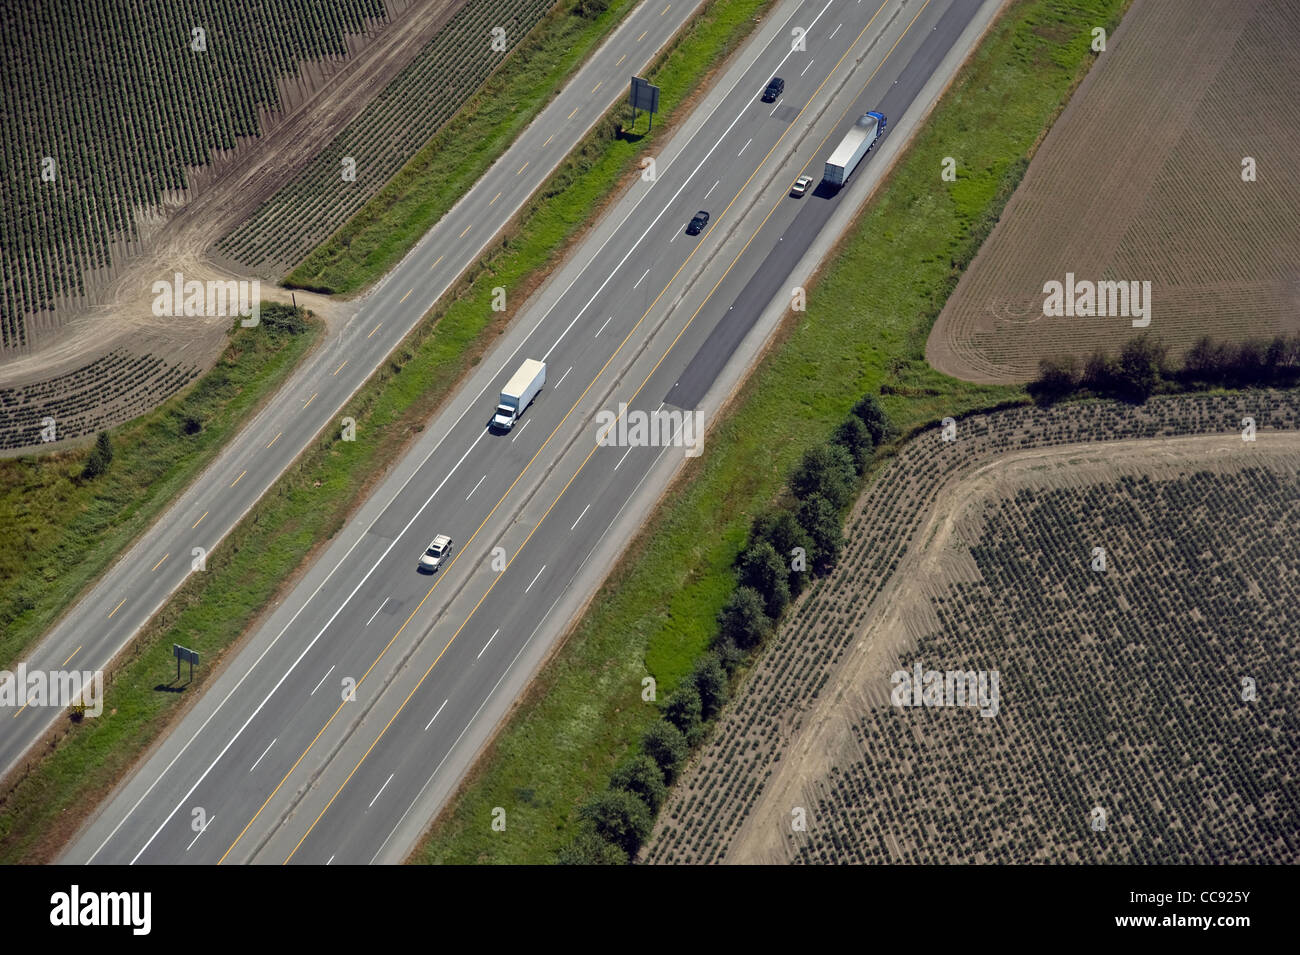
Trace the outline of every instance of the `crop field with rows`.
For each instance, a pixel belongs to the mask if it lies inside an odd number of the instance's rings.
[[[115,350],[73,371],[26,386],[0,389],[0,453],[39,445],[42,422],[49,418],[55,422],[57,439],[61,440],[82,437],[141,414],[164,397],[177,392],[199,374],[193,365],[171,363],[155,355],[133,354],[123,349]]]
[[[251,270],[275,279],[293,267],[367,202],[471,96],[495,68],[553,6],[555,0],[482,0],[465,5],[401,74],[294,179],[260,207],[250,219],[217,243],[219,253]],[[493,28],[504,29],[505,49],[498,52],[491,47]],[[345,179],[342,172],[347,158],[355,163],[355,179]]]
[[[1300,6],[1287,0],[1138,0],[1039,149],[1001,219],[959,282],[930,333],[925,356],[940,371],[971,382],[1012,383],[1033,379],[1040,359],[1074,355],[1082,362],[1098,349],[1112,353],[1137,332],[1129,315],[1045,315],[1045,283],[1067,281],[1150,282],[1149,331],[1179,354],[1203,334],[1232,342],[1296,332],[1300,324],[1300,182],[1291,170],[1300,146]]]
[[[1014,496],[990,502],[970,551],[981,579],[954,583],[934,604],[942,630],[918,642],[913,655],[927,664],[999,669],[1001,715],[985,720],[969,710],[878,707],[856,723],[857,754],[839,760],[815,786],[808,839],[791,841],[800,862],[1294,863],[1300,856],[1300,805],[1296,789],[1300,653],[1294,630],[1300,610],[1300,549],[1296,535],[1278,530],[1300,524],[1297,454],[1279,468],[1249,466],[1233,471],[1195,471],[1170,479],[1128,475],[1115,484],[1018,489]],[[1104,541],[1114,558],[1104,578],[1088,568],[1086,544]],[[1242,700],[1242,678],[1253,679],[1258,698]],[[1092,830],[1094,807],[1106,813],[1104,829]]]
[[[136,216],[187,185],[186,168],[207,165],[215,151],[235,148],[237,138],[258,135],[259,110],[278,108],[277,79],[294,72],[301,61],[346,54],[345,35],[364,32],[368,21],[386,16],[383,0],[268,0],[252,5],[237,0],[52,0],[40,3],[6,3],[0,13],[0,51],[6,80],[0,88],[0,166],[0,269],[5,283],[0,301],[0,354],[31,344],[30,316],[86,291],[87,272],[111,266],[115,244],[138,238]],[[196,28],[201,29],[203,50],[194,49]]]
[[[972,416],[957,422],[957,441],[941,442],[938,429],[923,430],[878,472],[855,507],[841,564],[801,599],[742,685],[707,746],[673,791],[645,853],[651,862],[1294,862],[1300,859],[1300,809],[1295,782],[1300,544],[1293,531],[1300,519],[1300,393],[1256,391],[1153,399],[1143,406],[1094,402]],[[998,671],[1000,704],[996,716],[982,718],[974,708],[892,707],[890,674],[920,662],[927,670]],[[1246,416],[1260,428],[1254,444],[1241,439]],[[1107,553],[1104,573],[1091,566],[1096,546]],[[1251,679],[1256,699],[1243,701],[1243,676]],[[805,812],[806,830],[792,828],[795,809]],[[1105,813],[1103,830],[1091,827],[1096,809]]]

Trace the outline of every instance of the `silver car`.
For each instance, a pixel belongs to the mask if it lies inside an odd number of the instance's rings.
[[[443,564],[450,555],[454,547],[452,539],[446,535],[438,535],[432,541],[425,552],[421,557],[419,563],[419,569],[424,572],[436,572]]]

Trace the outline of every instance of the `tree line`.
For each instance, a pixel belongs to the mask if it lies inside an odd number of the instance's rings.
[[[1147,332],[1130,339],[1115,358],[1098,349],[1081,365],[1073,355],[1041,360],[1037,377],[1028,386],[1029,393],[1040,403],[1049,403],[1077,395],[1114,398],[1134,402],[1145,401],[1151,394],[1221,387],[1294,387],[1300,379],[1300,335],[1279,335],[1270,340],[1253,339],[1241,342],[1214,341],[1209,335],[1200,337],[1183,355],[1180,362],[1171,358],[1164,343]]]
[[[660,707],[661,717],[644,732],[639,749],[617,767],[607,788],[579,808],[579,832],[557,855],[563,864],[627,864],[651,833],[655,818],[692,749],[704,740],[725,703],[732,679],[752,658],[777,625],[789,604],[805,589],[811,576],[823,576],[835,566],[842,552],[844,516],[878,447],[897,433],[873,394],[860,400],[828,440],[808,450],[793,471],[781,501],[753,521],[746,546],[735,560],[735,587],[718,616],[712,646]]]

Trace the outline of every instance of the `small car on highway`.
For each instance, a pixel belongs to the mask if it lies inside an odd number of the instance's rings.
[[[432,573],[438,570],[450,555],[454,547],[452,539],[446,535],[438,535],[432,541],[426,551],[421,557],[419,563],[419,571]]]
[[[777,76],[771,79],[762,96],[762,102],[774,102],[782,93],[785,87],[785,82],[781,77]]]
[[[794,197],[802,197],[813,183],[813,177],[806,175],[802,175],[796,180],[791,190],[790,195]]]
[[[690,221],[686,229],[686,234],[694,236],[699,234],[705,227],[709,220],[709,212],[700,209]]]

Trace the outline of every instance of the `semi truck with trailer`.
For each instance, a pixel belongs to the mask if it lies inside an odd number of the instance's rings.
[[[546,364],[541,361],[530,359],[523,362],[501,391],[497,408],[491,423],[493,428],[502,431],[509,431],[523,412],[532,402],[545,384]]]
[[[843,186],[868,153],[885,128],[887,121],[884,115],[874,110],[861,116],[826,161],[823,179],[832,187]]]

